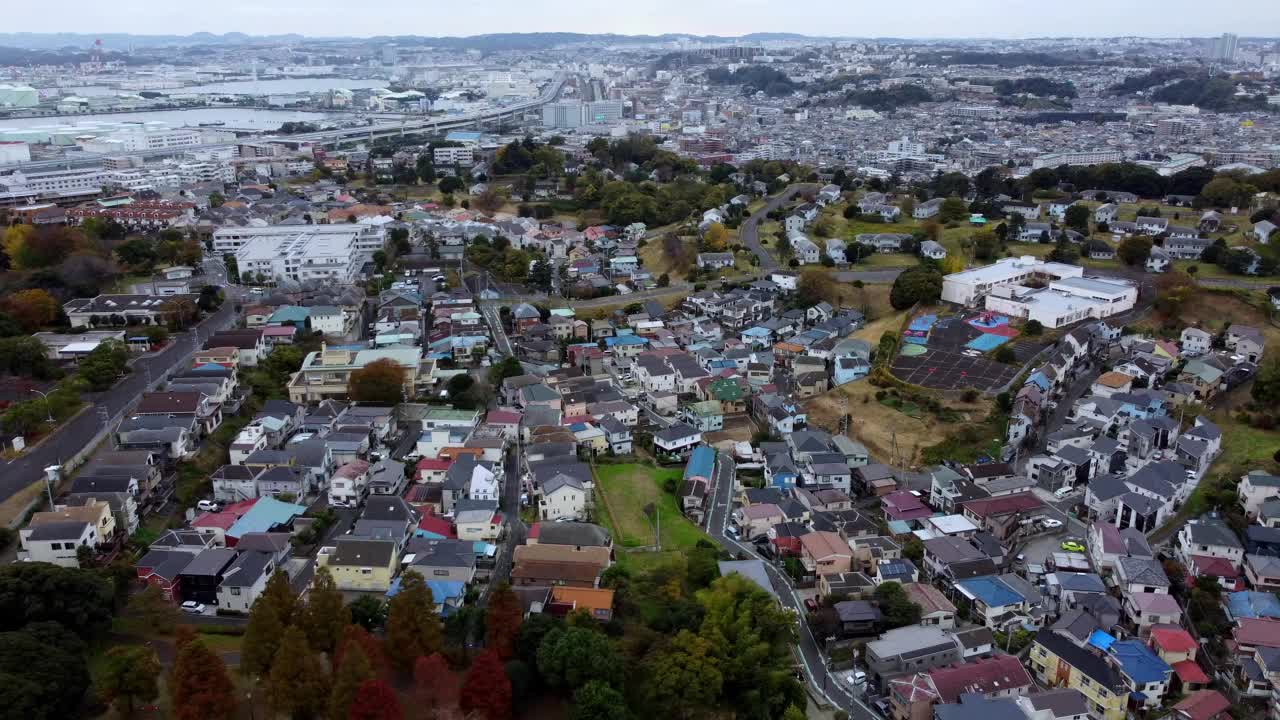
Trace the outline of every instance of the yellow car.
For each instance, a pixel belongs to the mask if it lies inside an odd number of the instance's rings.
[[[1085,552],[1086,548],[1081,544],[1075,541],[1068,540],[1061,543],[1061,549],[1068,552],[1081,553]]]

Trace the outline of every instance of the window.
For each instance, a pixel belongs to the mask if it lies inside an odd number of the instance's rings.
[[[241,587],[230,587],[230,594],[233,596],[241,596]]]
[[[360,570],[360,574],[363,575],[371,575],[372,571],[371,568],[361,568]]]
[[[432,572],[434,576],[449,576],[449,570],[436,569]]]

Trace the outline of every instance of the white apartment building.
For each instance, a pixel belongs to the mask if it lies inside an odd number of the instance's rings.
[[[238,267],[242,275],[246,273],[261,274],[268,278],[302,281],[313,280],[349,284],[355,281],[363,264],[368,260],[372,252],[359,247],[359,240],[367,228],[376,231],[378,239],[377,248],[381,248],[386,233],[379,227],[357,225],[291,226],[292,233],[261,233],[247,239],[235,252]],[[258,230],[278,230],[282,228],[261,228]]]
[[[216,230],[213,234],[213,248],[218,254],[234,253],[251,241],[260,238],[270,238],[282,246],[304,235],[315,237],[330,236],[349,237],[356,251],[370,254],[382,249],[385,243],[385,229],[376,225],[360,223],[339,223],[335,224],[252,227],[226,227]]]
[[[438,166],[442,165],[446,166],[459,165],[464,167],[468,167],[474,164],[474,147],[470,146],[465,146],[461,147],[449,147],[437,148],[433,150],[433,163]]]
[[[29,162],[31,158],[29,144],[21,141],[0,141],[0,165],[4,165],[17,164],[25,162]]]
[[[89,194],[100,192],[106,178],[106,172],[100,168],[88,169],[64,169],[27,173],[19,171],[6,176],[0,176],[0,191],[14,191],[20,189],[25,189],[41,195],[62,195]]]
[[[1083,166],[1122,162],[1124,158],[1122,150],[1094,150],[1090,151],[1049,153],[1035,158],[1032,165],[1032,169],[1053,168],[1065,165],[1072,166]]]
[[[1026,321],[1036,320],[1047,328],[1057,328],[1089,318],[1101,319],[1131,310],[1136,305],[1138,287],[1130,281],[1114,278],[1085,278],[1081,267],[1043,262],[1029,257],[1009,258],[988,266],[946,276],[941,299],[958,304],[972,306],[981,302],[986,309]],[[1023,284],[1034,280],[1039,287],[1033,287]]]

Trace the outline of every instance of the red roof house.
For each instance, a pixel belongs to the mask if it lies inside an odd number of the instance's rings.
[[[1228,711],[1232,706],[1231,702],[1216,690],[1205,689],[1195,692],[1174,706],[1172,713],[1173,717],[1182,720],[1225,720],[1230,717]]]
[[[1016,688],[1030,688],[1033,680],[1016,656],[1002,655],[976,659],[962,664],[932,669],[927,672],[938,693],[941,702],[949,704],[958,702],[962,694],[973,693],[987,695]]]

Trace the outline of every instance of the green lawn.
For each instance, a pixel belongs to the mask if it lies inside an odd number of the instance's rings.
[[[680,482],[684,472],[680,469],[664,469],[638,464],[596,466],[597,493],[601,496],[597,515],[612,529],[615,540],[625,547],[653,546],[655,536],[654,523],[644,511],[652,503],[661,524],[661,544],[664,549],[683,550],[708,537],[703,531],[683,516],[679,510],[675,496],[664,491],[661,485],[670,477]]]
[[[857,265],[849,268],[856,271],[857,268],[864,266],[875,268],[898,267],[910,267],[918,265],[921,261],[917,257],[910,255],[899,253],[875,253],[863,259],[863,261]]]

